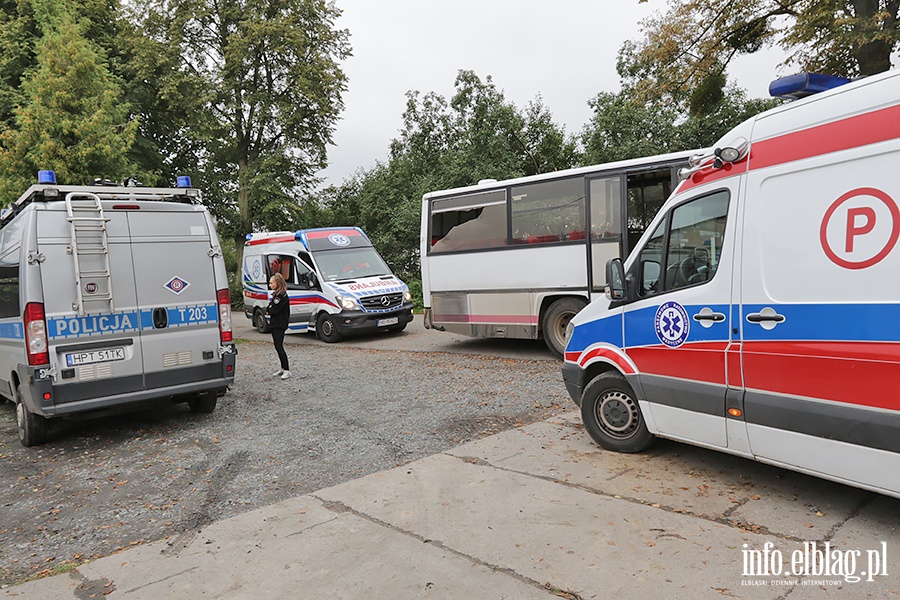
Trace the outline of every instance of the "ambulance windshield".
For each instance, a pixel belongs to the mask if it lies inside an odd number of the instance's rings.
[[[391,275],[390,269],[373,248],[369,247],[338,250],[333,250],[316,252],[314,256],[324,281],[337,281]]]

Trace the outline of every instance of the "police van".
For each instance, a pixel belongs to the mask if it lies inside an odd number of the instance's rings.
[[[211,412],[234,378],[236,352],[232,339],[231,310],[225,266],[214,225],[206,209],[199,204],[200,190],[191,187],[189,177],[180,177],[176,188],[109,185],[57,185],[53,171],[40,171],[38,184],[32,186],[0,216],[0,395],[15,403],[19,438],[26,447],[42,443],[48,437],[48,419],[93,411],[122,408],[165,399],[185,401],[193,412]]]
[[[266,309],[271,294],[267,282],[276,273],[281,273],[286,280],[291,309],[288,332],[315,332],[319,338],[328,343],[338,342],[346,335],[376,331],[400,332],[412,319],[412,300],[408,287],[391,270],[374,248],[365,233],[359,227],[337,227],[304,230],[248,234],[244,249],[242,273],[245,313],[259,332],[268,332]]]
[[[772,95],[800,98],[751,118],[725,135],[708,155],[694,157],[681,182],[627,259],[607,262],[607,295],[588,306],[571,321],[563,374],[569,394],[580,408],[586,430],[604,448],[627,452],[641,451],[658,436],[719,450],[900,498],[900,341],[900,247],[900,177],[900,70],[852,81],[802,74],[772,82]]]

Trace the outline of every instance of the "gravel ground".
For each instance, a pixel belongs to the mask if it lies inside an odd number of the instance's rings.
[[[243,340],[239,344],[237,381],[212,415],[192,415],[182,403],[145,412],[81,421],[54,421],[53,440],[43,447],[25,449],[17,442],[13,405],[0,405],[0,501],[0,586],[56,572],[127,547],[167,537],[175,548],[187,542],[201,526],[242,512],[412,461],[469,441],[574,408],[565,392],[557,361],[386,349],[314,342],[287,346],[295,378],[283,382],[272,377],[277,362],[270,342]]]

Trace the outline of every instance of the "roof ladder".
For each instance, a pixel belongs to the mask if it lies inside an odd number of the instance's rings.
[[[112,292],[107,231],[108,218],[104,216],[100,198],[96,194],[85,192],[71,192],[66,195],[66,204],[71,231],[71,245],[67,250],[73,257],[74,261],[77,298],[72,304],[80,316],[86,314],[88,308],[99,310],[108,308],[110,312],[114,311]]]

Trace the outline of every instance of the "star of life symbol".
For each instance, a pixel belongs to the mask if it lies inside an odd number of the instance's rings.
[[[331,234],[328,238],[331,243],[337,246],[347,246],[351,243],[349,238],[347,236],[340,234]]]
[[[179,295],[186,289],[190,286],[190,283],[177,276],[175,276],[162,286],[177,295]]]
[[[689,319],[686,311],[683,306],[675,302],[670,301],[663,304],[658,308],[655,317],[655,328],[658,339],[667,346],[675,348],[681,346],[687,339],[689,333],[690,325]]]

